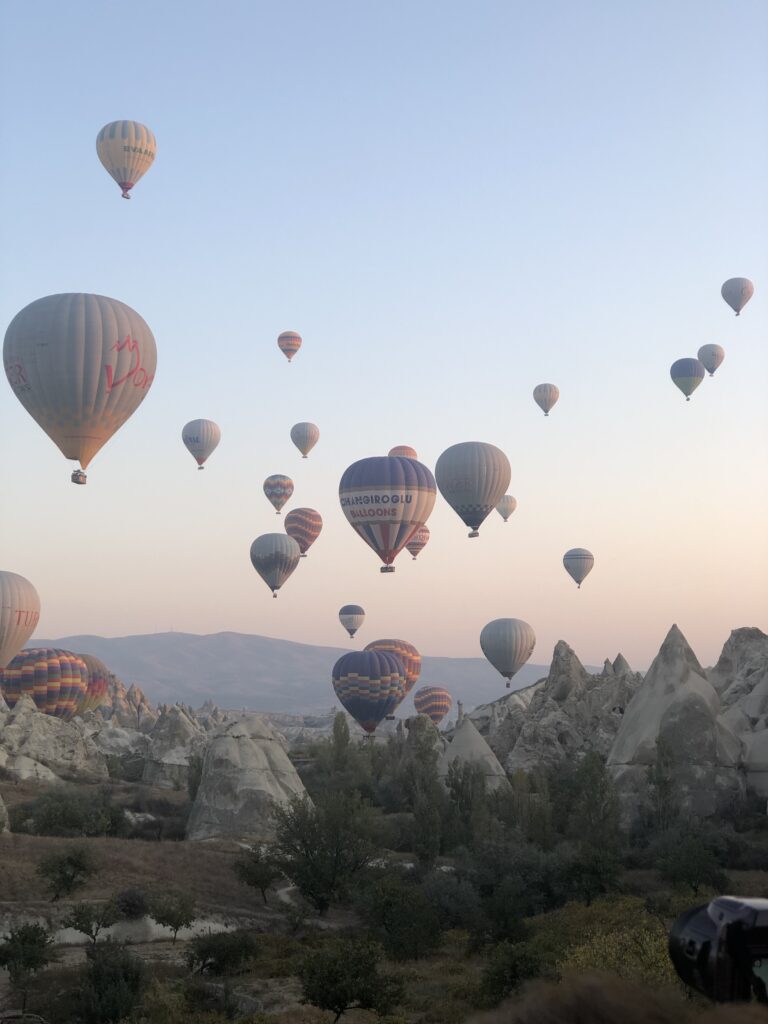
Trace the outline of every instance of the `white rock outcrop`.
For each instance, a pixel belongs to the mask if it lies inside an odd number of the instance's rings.
[[[37,709],[31,697],[23,694],[11,711],[0,712],[0,766],[19,779],[35,778],[44,781],[56,781],[62,779],[75,779],[85,781],[107,780],[108,775],[105,757],[75,723],[44,714]]]
[[[491,791],[509,785],[505,772],[494,753],[478,731],[469,716],[464,715],[459,721],[454,731],[452,740],[439,758],[437,767],[438,777],[445,783],[450,766],[456,760],[481,766],[485,777],[487,789]]]
[[[189,775],[190,757],[201,753],[207,741],[207,733],[183,706],[164,706],[149,735],[150,739],[142,780],[145,784],[159,788],[178,789],[186,788]]]

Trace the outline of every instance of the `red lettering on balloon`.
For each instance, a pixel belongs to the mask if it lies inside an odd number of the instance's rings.
[[[124,341],[115,343],[110,350],[119,352],[127,348],[130,353],[135,353],[136,361],[123,376],[115,379],[113,367],[109,365],[105,365],[105,370],[107,386],[107,393],[131,378],[134,386],[146,389],[153,380],[153,376],[149,375],[141,365],[141,355],[138,342],[127,335]]]

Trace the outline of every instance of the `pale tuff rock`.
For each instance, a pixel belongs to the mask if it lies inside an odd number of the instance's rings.
[[[536,692],[546,680],[541,680],[525,688],[507,693],[498,699],[490,703],[478,705],[468,714],[478,730],[487,738],[492,737],[496,731],[500,728],[509,714],[516,710],[524,710],[528,708]]]
[[[484,773],[488,790],[494,790],[509,785],[504,770],[492,750],[480,734],[468,715],[464,715],[460,719],[454,732],[452,741],[442,754],[438,762],[438,775],[445,783],[450,766],[455,760],[479,765]]]
[[[188,823],[187,838],[197,840],[221,837],[248,838],[266,840],[273,836],[271,812],[274,803],[285,804],[295,795],[306,796],[305,788],[271,725],[262,715],[243,715],[221,727],[210,739],[203,764],[202,777]]]
[[[0,693],[0,716],[4,714],[9,712],[10,710],[1,692]]]
[[[605,677],[614,675],[614,671],[612,662],[607,657],[604,661],[603,670],[602,668],[601,676]]]
[[[140,688],[134,684],[127,689],[122,681],[115,674],[110,674],[108,692],[103,704],[99,708],[101,714],[113,724],[142,731],[149,731],[157,721],[158,714]]]
[[[741,628],[733,631],[724,646],[717,664],[708,674],[708,678],[719,695],[724,711],[728,712],[736,708],[748,718],[753,729],[765,723],[768,715],[768,636],[756,628]]]
[[[404,746],[405,756],[421,748],[424,743],[428,744],[441,756],[445,750],[447,743],[437,727],[427,715],[416,715],[404,720]]]
[[[180,704],[172,707],[164,706],[150,734],[150,742],[142,779],[145,784],[161,788],[174,789],[186,789],[189,773],[190,758],[195,754],[201,754],[207,740],[207,733]]]
[[[77,724],[44,714],[38,711],[31,697],[23,694],[12,711],[3,713],[0,722],[0,765],[19,779],[32,778],[48,781],[55,781],[60,778],[96,781],[108,778],[105,758],[89,737],[84,734]]]
[[[768,728],[745,737],[746,750],[744,756],[744,765],[747,775],[747,785],[754,792],[764,797],[768,797]]]
[[[630,674],[632,670],[629,664],[622,654],[620,652],[612,664],[613,671],[615,675],[623,675]]]
[[[0,834],[10,831],[8,814],[4,803],[0,795]]]

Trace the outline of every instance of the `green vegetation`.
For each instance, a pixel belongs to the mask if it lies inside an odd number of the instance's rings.
[[[84,886],[88,879],[96,873],[97,867],[90,850],[84,846],[71,848],[68,853],[50,854],[42,858],[37,867],[37,873],[47,884],[51,902],[57,901],[63,896],[68,896]]]
[[[195,901],[189,894],[176,892],[170,892],[156,896],[150,901],[149,915],[160,925],[169,928],[172,932],[173,942],[175,945],[178,933],[182,928],[191,927],[197,917]]]
[[[52,936],[48,929],[37,923],[20,925],[5,935],[0,945],[0,967],[7,968],[12,988],[21,998],[21,1010],[26,1011],[28,991],[33,975],[42,969],[56,957],[52,947]]]
[[[192,938],[187,954],[187,961],[190,971],[201,974],[208,973],[215,975],[232,975],[242,971],[245,964],[257,954],[257,944],[255,939],[247,930],[236,930],[230,932],[210,933]]]
[[[238,878],[246,885],[258,890],[261,894],[263,903],[267,905],[267,892],[271,885],[281,876],[281,872],[275,861],[271,851],[261,846],[258,846],[246,852],[233,866]]]
[[[334,1013],[334,1023],[348,1010],[356,1007],[373,1010],[380,1015],[386,1014],[402,997],[403,985],[395,979],[379,972],[382,955],[382,949],[374,943],[345,940],[331,940],[320,949],[310,954],[300,965],[299,972],[305,1002]]]
[[[62,926],[80,932],[88,937],[92,944],[96,944],[99,934],[119,921],[122,915],[116,903],[112,900],[97,904],[81,903],[74,905],[62,921]]]
[[[130,830],[123,808],[113,802],[109,789],[84,792],[73,787],[68,789],[55,789],[45,793],[33,800],[13,806],[9,812],[12,831],[39,835],[81,837],[102,836],[125,836]]]

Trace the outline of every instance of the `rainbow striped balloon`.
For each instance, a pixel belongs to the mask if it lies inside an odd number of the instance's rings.
[[[319,512],[310,508],[299,508],[293,510],[286,515],[285,522],[285,532],[298,543],[301,553],[301,557],[306,557],[306,553],[322,531],[323,521]]]
[[[422,525],[415,533],[411,539],[406,545],[406,548],[412,556],[413,560],[416,560],[417,556],[423,549],[429,541],[430,535],[429,529],[426,525]]]
[[[379,639],[368,644],[364,650],[371,652],[383,652],[393,654],[399,658],[404,668],[406,684],[405,695],[411,692],[419,677],[421,668],[421,655],[412,643],[398,639]]]
[[[388,715],[392,714],[405,695],[406,680],[402,663],[394,654],[364,650],[346,653],[335,664],[332,672],[333,688],[341,704],[366,732],[373,733],[380,722]]]
[[[287,476],[280,474],[273,474],[264,481],[263,488],[265,495],[279,515],[282,508],[292,496],[294,489],[293,481]]]
[[[58,649],[42,648],[34,648],[21,651],[0,674],[0,690],[10,708],[14,707],[22,695],[26,694],[32,697],[37,708],[45,714],[69,720],[77,713],[88,689],[88,670],[83,659],[74,653]]]
[[[296,331],[284,331],[278,336],[277,343],[279,347],[290,363],[293,357],[298,351],[302,344],[302,338]]]
[[[76,713],[81,715],[87,711],[94,710],[104,702],[109,686],[109,679],[111,674],[105,664],[97,657],[87,654],[82,654],[81,657],[86,666],[88,678],[86,693]]]
[[[427,715],[437,727],[451,710],[453,702],[450,693],[442,687],[422,687],[414,693],[414,705],[418,714]]]

